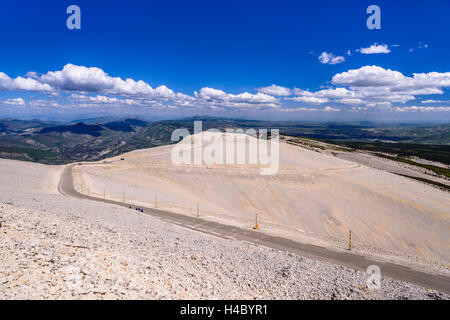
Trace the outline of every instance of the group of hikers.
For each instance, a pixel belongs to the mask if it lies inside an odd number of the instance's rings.
[[[140,208],[137,208],[136,206],[135,210],[139,212],[144,213],[144,210]],[[133,207],[129,206],[129,210],[130,209]]]

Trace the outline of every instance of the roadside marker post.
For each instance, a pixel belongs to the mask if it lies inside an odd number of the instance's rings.
[[[256,213],[255,220],[255,225],[254,229],[257,230],[259,228],[258,223],[258,213]]]
[[[348,250],[351,250],[351,230],[349,230],[349,246]]]

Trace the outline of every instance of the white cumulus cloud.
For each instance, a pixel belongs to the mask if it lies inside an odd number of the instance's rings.
[[[9,105],[24,106],[26,104],[24,100],[21,98],[17,98],[13,99],[9,99],[2,102],[6,104]]]
[[[391,52],[391,51],[386,44],[382,45],[381,45],[374,44],[369,47],[365,48],[361,48],[359,51],[363,54],[379,54],[381,53],[386,54]]]
[[[326,112],[339,112],[340,110],[339,108],[335,108],[328,106],[324,108],[323,111]]]
[[[345,62],[345,58],[342,56],[336,56],[332,53],[322,52],[320,56],[318,57],[319,61],[323,64],[332,64],[332,65],[341,63]]]
[[[315,104],[323,104],[328,102],[329,101],[327,98],[323,98],[312,96],[298,96],[300,97],[286,98],[289,100],[295,101],[308,103]]]
[[[270,86],[264,87],[257,89],[258,91],[269,95],[276,96],[287,96],[291,95],[291,91],[289,88],[278,86],[273,84]]]
[[[428,100],[422,100],[421,103],[426,104],[442,103],[446,103],[450,102],[450,100],[438,100],[430,99]]]

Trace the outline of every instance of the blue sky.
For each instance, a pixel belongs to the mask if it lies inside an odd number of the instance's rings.
[[[69,119],[78,117],[135,115],[150,118],[172,118],[197,114],[264,119],[331,120],[418,121],[450,121],[450,54],[450,2],[445,0],[419,1],[184,1],[81,1],[16,1],[1,1],[0,14],[2,48],[0,52],[0,117],[28,117]],[[81,9],[81,30],[68,30],[66,26],[66,7],[76,3]],[[369,30],[366,26],[366,8],[374,3],[381,8],[381,30]]]

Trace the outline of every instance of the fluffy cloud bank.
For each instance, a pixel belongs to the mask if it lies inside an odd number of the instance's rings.
[[[44,106],[65,107],[150,107],[156,109],[170,109],[183,108],[187,110],[267,110],[271,109],[282,110],[337,112],[342,110],[341,105],[351,110],[366,110],[370,108],[400,112],[435,111],[448,111],[445,106],[436,107],[422,106],[405,106],[405,103],[420,99],[419,104],[448,103],[448,100],[421,99],[425,95],[444,94],[444,89],[450,87],[450,72],[413,73],[410,77],[398,71],[375,66],[366,66],[335,74],[325,88],[316,91],[297,88],[287,88],[273,84],[267,87],[257,88],[255,92],[229,93],[215,88],[205,87],[195,92],[192,96],[177,92],[163,85],[154,88],[145,81],[111,76],[98,67],[89,67],[67,64],[62,69],[41,74],[30,72],[24,77],[12,78],[0,71],[0,91],[19,92],[39,92],[47,98],[30,96],[0,101],[3,106],[15,106],[40,107]],[[335,57],[328,54],[325,60],[332,64]],[[312,107],[318,105],[328,105],[322,108]]]
[[[413,77],[408,77],[397,71],[386,69],[376,66],[364,66],[364,67],[337,74],[332,79],[332,84],[348,86],[358,97],[367,98],[377,98],[380,100],[395,102],[403,102],[416,99],[415,96],[424,95],[443,94],[443,88],[450,87],[450,72],[441,73],[437,72],[423,73],[413,73]]]
[[[201,89],[199,93],[195,92],[195,97],[198,98],[200,103],[206,104],[210,104],[214,106],[231,107],[267,107],[274,108],[278,107],[278,101],[275,97],[259,92],[256,94],[251,94],[247,92],[235,95],[227,93],[221,90],[206,87]]]
[[[112,77],[100,68],[96,67],[89,67],[66,64],[62,70],[52,71],[39,75],[35,72],[27,72],[27,78],[19,77],[13,80],[6,74],[0,72],[0,91],[32,91],[44,93],[58,94],[62,95],[72,93],[69,97],[70,102],[84,107],[95,106],[101,104],[115,106],[125,105],[130,106],[149,106],[162,108],[166,106],[171,107],[195,107],[206,108],[210,107],[241,108],[253,108],[257,109],[278,107],[278,100],[271,95],[259,92],[255,94],[248,93],[232,94],[212,88],[202,88],[199,93],[195,93],[195,97],[175,92],[164,85],[154,88],[144,81],[128,78]],[[97,96],[89,96],[85,94],[97,94]]]
[[[409,101],[417,99],[417,96],[440,94],[444,93],[443,89],[450,86],[450,72],[441,73],[437,72],[423,73],[415,73],[410,77],[404,75],[398,71],[387,69],[377,66],[365,66],[358,69],[354,69],[334,75],[330,81],[335,87],[312,92],[307,90],[282,88],[273,85],[269,87],[258,89],[262,91],[268,88],[277,87],[278,92],[291,92],[291,96],[283,97],[287,100],[314,104],[337,103],[352,106],[381,107],[385,108],[395,103],[399,103],[403,104]],[[413,111],[416,109],[409,109]]]
[[[101,69],[96,67],[89,67],[79,66],[71,64],[66,64],[61,71],[50,71],[38,78],[39,82],[49,85],[56,89],[68,91],[104,92],[109,94],[118,95],[122,95],[139,96],[149,98],[163,98],[172,99],[176,97],[175,93],[165,86],[160,86],[154,89],[148,84],[141,80],[136,81],[130,78],[124,79],[117,77],[111,77]]]
[[[410,106],[406,107],[395,107],[394,110],[400,112],[450,112],[450,107],[433,107],[415,106]]]
[[[18,77],[14,79],[10,78],[9,76],[2,72],[0,72],[0,90],[5,91],[31,91],[48,92],[52,92],[53,88],[47,84],[40,83],[40,82],[32,78],[28,78]]]

